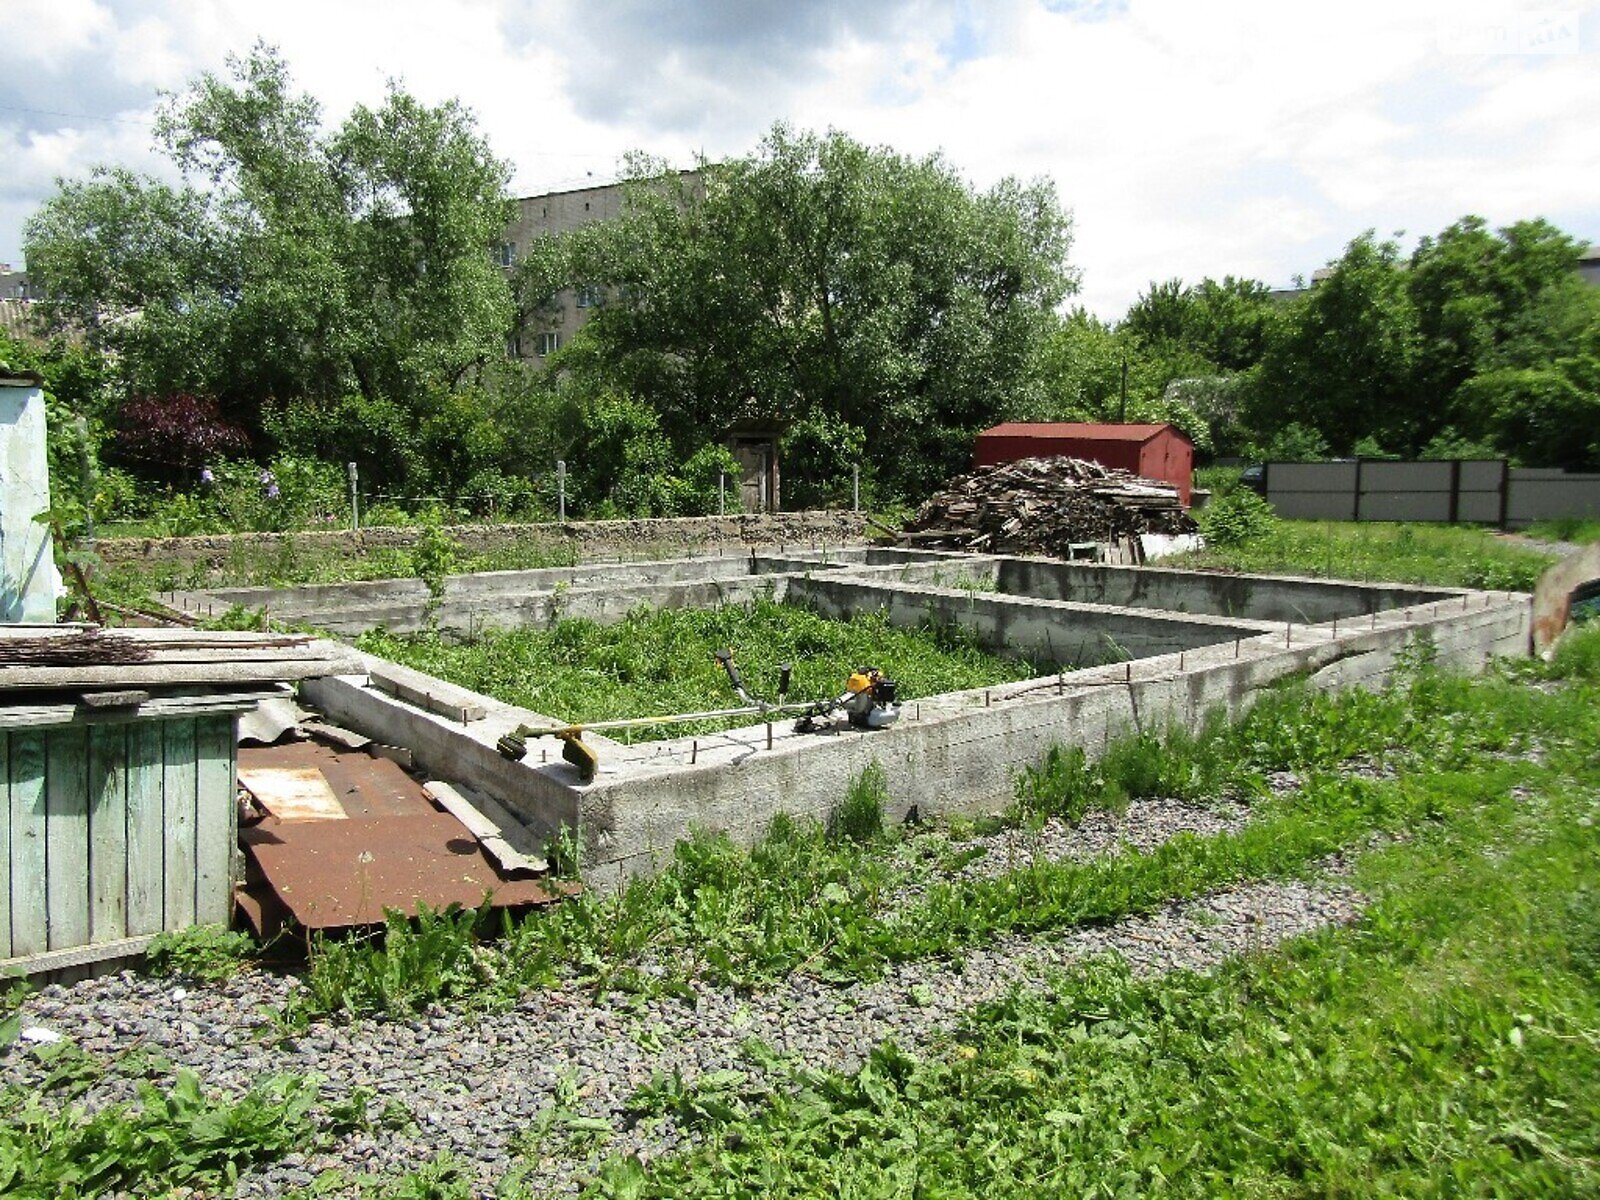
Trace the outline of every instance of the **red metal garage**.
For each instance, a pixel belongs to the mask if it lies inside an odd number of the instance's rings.
[[[1180,430],[1169,424],[1060,423],[1018,423],[999,424],[980,433],[976,438],[975,463],[980,468],[1029,457],[1065,455],[1132,471],[1146,478],[1169,482],[1177,488],[1183,505],[1189,506],[1193,464],[1193,444]]]

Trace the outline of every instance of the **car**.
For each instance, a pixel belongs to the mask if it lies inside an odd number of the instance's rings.
[[[1240,485],[1264,496],[1266,491],[1266,465],[1261,462],[1254,462],[1245,466],[1241,472],[1239,478]]]

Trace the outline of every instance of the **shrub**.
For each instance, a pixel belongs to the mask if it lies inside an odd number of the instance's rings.
[[[1236,489],[1217,496],[1197,514],[1197,520],[1207,541],[1215,546],[1240,546],[1269,536],[1278,528],[1278,519],[1268,503],[1253,492],[1243,489]]]
[[[206,463],[244,452],[250,444],[244,430],[223,418],[214,399],[182,391],[168,396],[138,396],[124,405],[117,419],[116,449],[133,460],[139,468],[158,478],[179,478],[193,473]]]

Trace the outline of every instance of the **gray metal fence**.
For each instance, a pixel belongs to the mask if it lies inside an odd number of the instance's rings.
[[[1600,474],[1573,474],[1551,469],[1511,468],[1504,459],[1415,462],[1363,460],[1317,463],[1274,462],[1266,464],[1263,483],[1267,500],[1286,518],[1350,521],[1470,522],[1520,529],[1536,520],[1569,517],[1600,517]]]

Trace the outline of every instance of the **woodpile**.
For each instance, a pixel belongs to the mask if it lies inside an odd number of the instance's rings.
[[[1179,534],[1195,532],[1196,526],[1184,510],[1175,487],[1122,470],[1071,457],[1035,457],[984,468],[956,479],[925,503],[905,528],[902,539],[918,547],[1073,558],[1073,547],[1089,543],[1115,543],[1144,534]]]

